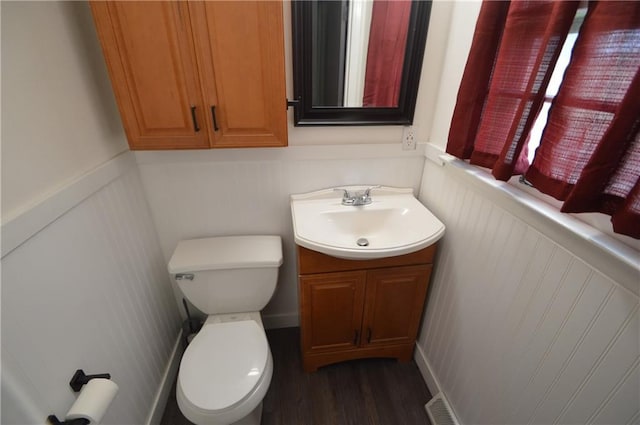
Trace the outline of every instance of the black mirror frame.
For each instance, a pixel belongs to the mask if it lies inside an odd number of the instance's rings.
[[[310,0],[292,0],[292,25],[294,88],[294,126],[383,125],[411,125],[413,122],[419,82],[423,60],[431,7],[431,0],[414,0],[412,4],[404,63],[398,107],[314,107],[311,103],[312,72],[311,65],[312,55],[304,52],[310,52],[312,44],[311,35],[312,21]]]

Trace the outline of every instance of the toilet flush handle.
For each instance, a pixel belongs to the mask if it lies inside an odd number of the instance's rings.
[[[176,281],[187,280],[188,280],[192,281],[194,278],[194,274],[181,273],[177,273],[175,277]]]

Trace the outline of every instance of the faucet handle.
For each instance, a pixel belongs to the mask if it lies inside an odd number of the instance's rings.
[[[333,188],[333,191],[342,191],[343,193],[343,199],[346,199],[350,197],[350,194],[347,189],[341,188]]]
[[[355,200],[353,196],[347,189],[341,188],[335,188],[332,190],[337,191],[342,191],[343,193],[342,201],[342,205],[353,205],[355,201]]]
[[[343,204],[351,200],[352,196],[347,189],[341,188],[334,188],[333,191],[342,191],[343,193],[342,202]]]
[[[370,196],[370,191],[373,189],[379,188],[382,186],[380,185],[376,185],[374,186],[368,187],[364,192],[364,197],[367,198]]]

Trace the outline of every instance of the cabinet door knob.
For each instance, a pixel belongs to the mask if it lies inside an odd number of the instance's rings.
[[[212,122],[213,120],[214,131],[218,131],[219,129],[217,123],[217,121],[215,111],[215,105],[213,105],[212,107],[211,105]]]
[[[199,126],[198,125],[196,114],[196,106],[191,106],[191,113],[194,129],[195,132],[199,132],[200,130]]]
[[[359,330],[354,330],[353,346],[358,344]]]

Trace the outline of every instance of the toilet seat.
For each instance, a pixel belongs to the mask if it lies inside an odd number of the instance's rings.
[[[255,321],[243,321],[205,325],[186,350],[181,363],[179,377],[184,395],[198,408],[206,410],[219,410],[229,407],[241,400],[253,389],[263,373],[267,362],[268,345],[263,331]]]
[[[230,423],[246,415],[259,405],[267,391],[272,375],[272,360],[266,336],[262,327],[252,320],[206,324],[196,336],[186,350],[181,361],[178,377],[177,398],[181,409],[187,418],[196,423]]]

